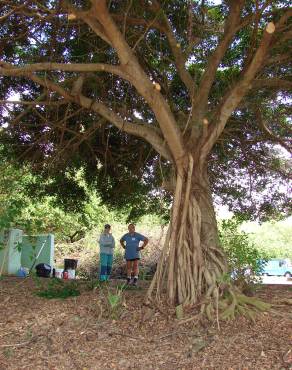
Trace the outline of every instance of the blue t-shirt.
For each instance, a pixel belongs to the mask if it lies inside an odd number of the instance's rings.
[[[135,259],[140,259],[141,257],[140,251],[138,251],[140,241],[143,241],[147,238],[141,234],[135,232],[134,234],[127,233],[120,239],[125,242],[126,242],[125,254],[125,258],[126,260]]]

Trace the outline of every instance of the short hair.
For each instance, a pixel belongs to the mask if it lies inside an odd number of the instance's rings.
[[[130,223],[128,226],[128,227],[132,225],[133,226],[135,227],[135,224],[134,223]]]
[[[105,224],[104,228],[106,229],[110,229],[111,227],[111,225],[107,224]]]

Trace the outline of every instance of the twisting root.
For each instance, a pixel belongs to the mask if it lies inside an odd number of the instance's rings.
[[[223,290],[220,291],[220,287],[217,282],[216,285],[211,285],[205,295],[206,299],[210,301],[202,305],[201,308],[201,314],[205,314],[210,321],[214,321],[216,319],[218,330],[220,327],[219,320],[227,320],[225,321],[233,320],[238,315],[242,315],[253,321],[254,321],[257,313],[269,310],[271,305],[252,297],[248,297],[244,295],[231,285],[225,285]]]
[[[211,320],[216,320],[219,329],[219,319],[230,320],[240,313],[253,318],[251,311],[266,309],[266,305],[256,300],[242,295],[231,286],[225,284],[223,290],[220,281],[227,270],[225,253],[220,249],[218,243],[216,222],[209,191],[204,192],[203,180],[199,177],[194,186],[194,164],[192,156],[189,156],[187,166],[177,168],[177,177],[170,225],[166,237],[164,246],[158,263],[156,272],[146,296],[148,302],[154,297],[159,303],[166,296],[167,300],[173,305],[191,306],[201,302],[201,313],[206,315]]]

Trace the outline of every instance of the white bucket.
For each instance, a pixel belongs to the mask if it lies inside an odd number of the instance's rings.
[[[63,278],[63,269],[55,269],[55,277],[61,279]]]
[[[73,269],[69,269],[67,270],[68,272],[68,279],[75,279],[75,270]]]

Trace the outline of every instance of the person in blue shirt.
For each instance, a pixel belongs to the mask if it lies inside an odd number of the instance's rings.
[[[148,238],[141,234],[135,232],[135,226],[132,222],[128,227],[129,232],[123,235],[120,241],[121,246],[125,249],[125,255],[127,271],[127,284],[131,284],[131,280],[132,272],[134,277],[133,281],[133,285],[136,286],[138,281],[139,267],[139,261],[141,257],[140,251],[148,244]],[[139,242],[143,242],[142,246]]]

